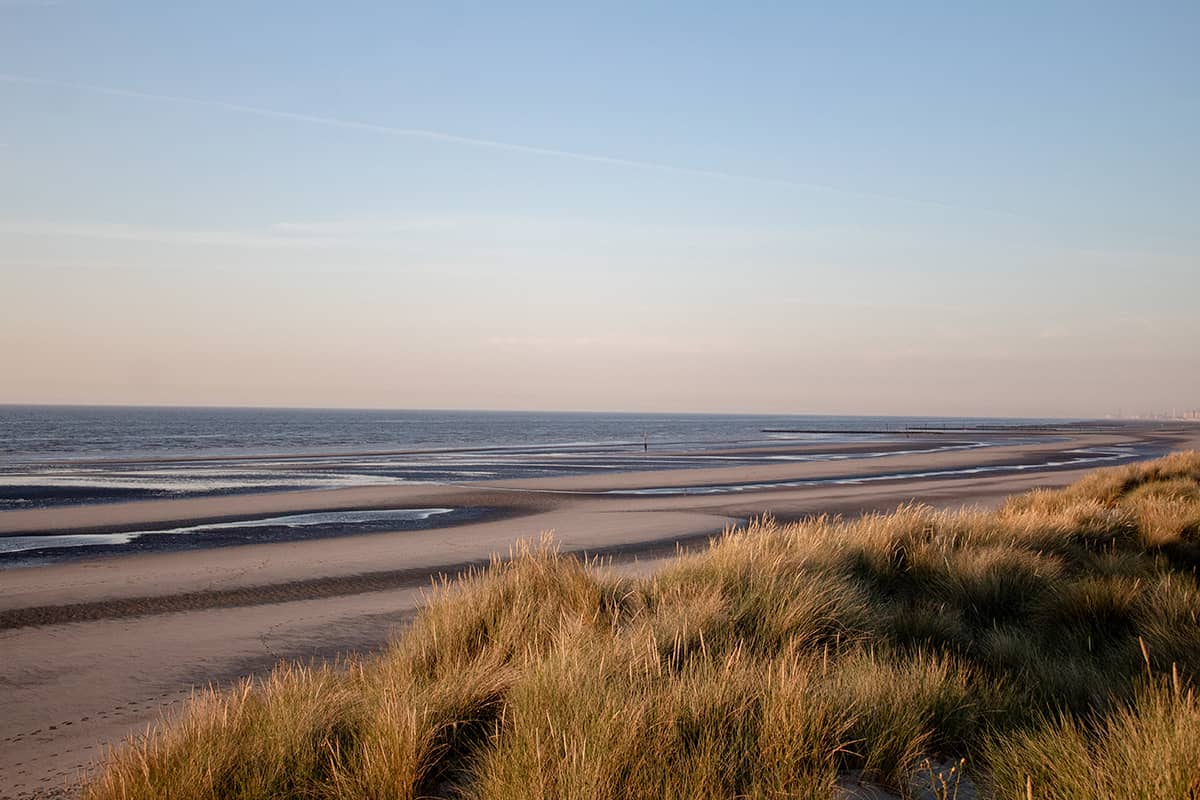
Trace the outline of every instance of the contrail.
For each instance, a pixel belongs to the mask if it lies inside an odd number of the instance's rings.
[[[959,207],[942,201],[848,189],[828,184],[749,175],[553,148],[460,135],[430,129],[401,127],[198,98],[147,92],[93,84],[69,82],[0,73],[0,82],[43,87],[206,108],[273,119],[278,119],[399,137],[414,138],[520,153],[703,178],[832,193],[859,198],[947,208]]]

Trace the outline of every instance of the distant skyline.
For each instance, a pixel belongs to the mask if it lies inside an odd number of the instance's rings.
[[[1200,407],[1200,47],[1200,4],[1017,3],[977,8],[929,3],[740,10],[708,4],[553,5],[188,3],[0,1],[0,402],[1079,417]]]

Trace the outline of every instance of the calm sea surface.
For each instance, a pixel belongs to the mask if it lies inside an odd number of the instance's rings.
[[[763,433],[767,429],[817,428],[849,434],[880,429],[1036,424],[1050,420],[924,417],[700,415],[596,413],[491,412],[108,407],[0,406],[0,459],[6,462],[290,454],[353,453],[384,451],[641,445],[644,433],[655,447],[687,448],[718,443],[754,443],[788,438],[818,441],[846,438],[838,435],[784,435]]]
[[[905,440],[912,449],[963,449],[1027,439],[1031,434],[1018,428],[1055,422],[1043,420],[902,417],[618,414],[15,406],[0,406],[0,511],[133,500],[408,483],[456,483],[620,471],[762,464],[777,459],[832,461],[887,455],[886,444],[913,428],[961,429],[1014,427],[1000,436],[959,435]],[[488,509],[400,508],[304,514],[159,526],[143,530],[96,530],[46,536],[45,532],[0,536],[0,567],[29,565],[63,558],[416,529],[454,523],[488,513]],[[736,446],[773,444],[817,444],[815,451],[798,454]],[[819,445],[853,441],[869,444],[856,453],[822,452]],[[1127,458],[1131,453],[1078,453],[1079,463]],[[750,487],[691,487],[683,491],[740,491]]]
[[[767,456],[721,451],[736,445],[886,441],[908,427],[962,428],[1035,423],[1039,421],[921,418],[540,413],[0,406],[0,510],[151,498],[389,484],[400,482],[450,483],[619,471],[760,463]]]

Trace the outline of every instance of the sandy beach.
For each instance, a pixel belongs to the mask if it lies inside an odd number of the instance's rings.
[[[312,510],[445,506],[490,509],[490,515],[466,524],[412,531],[90,559],[0,572],[0,799],[51,796],[67,792],[79,774],[102,751],[180,705],[196,687],[264,672],[279,659],[327,659],[344,652],[377,650],[414,611],[434,576],[451,575],[508,553],[514,542],[552,530],[562,550],[604,558],[615,569],[637,569],[765,512],[787,519],[822,513],[847,514],[890,510],[910,499],[944,508],[989,504],[1034,486],[1064,486],[1091,468],[1062,467],[1074,450],[1129,445],[1162,452],[1200,447],[1200,431],[1067,435],[1053,442],[887,455],[859,460],[793,461],[784,459],[753,467],[662,470],[449,485],[401,485],[72,506],[0,512],[0,535],[129,529],[139,525],[239,518]],[[708,493],[672,494],[669,489],[710,488]],[[798,486],[780,485],[834,479],[841,482]]]

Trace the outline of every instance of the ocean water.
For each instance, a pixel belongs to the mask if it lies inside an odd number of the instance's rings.
[[[415,411],[141,407],[0,406],[0,463],[66,460],[322,454],[498,448],[616,447],[642,444],[643,433],[658,448],[771,441],[803,435],[767,434],[767,430],[818,428],[833,433],[803,437],[813,440],[834,440],[864,431],[1057,424],[1063,420],[930,417],[809,416],[593,413]]]
[[[106,547],[117,548],[140,539],[189,536],[194,543],[202,537],[210,538],[231,532],[248,531],[259,541],[265,540],[261,532],[272,530],[290,535],[297,530],[321,533],[330,528],[342,531],[368,532],[372,530],[398,530],[409,524],[423,523],[438,515],[453,514],[454,508],[425,508],[421,509],[381,509],[304,513],[222,522],[201,523],[183,526],[151,526],[129,531],[95,534],[66,534],[52,537],[42,536],[11,536],[0,538],[0,555],[47,549],[48,540],[56,547]]]
[[[0,511],[157,498],[224,495],[250,492],[419,483],[443,484],[620,471],[754,465],[783,460],[843,460],[882,457],[899,441],[910,451],[978,448],[1045,436],[1044,427],[1063,424],[1063,420],[915,417],[719,415],[104,407],[0,406]],[[343,511],[124,530],[81,531],[68,534],[0,536],[0,567],[29,565],[74,557],[419,529],[469,520],[489,513],[488,509],[401,508]],[[736,485],[633,490],[641,494],[739,492],[766,486]],[[1073,464],[1132,459],[1133,452],[1078,453]],[[820,445],[851,441],[867,445],[854,453],[822,452]],[[786,444],[817,444],[812,452],[786,452]],[[954,433],[924,438],[908,435],[918,429]],[[839,480],[833,466],[827,482]],[[777,449],[748,448],[776,444]]]
[[[1007,426],[1018,436],[1021,429],[1047,424],[1045,420],[935,418],[469,412],[93,407],[0,406],[0,510],[151,498],[411,483],[451,483],[647,469],[760,463],[775,456],[732,453],[737,445],[889,441],[912,429],[967,430]],[[967,434],[944,447],[984,446],[996,438],[975,441]]]
[[[620,471],[751,464],[786,456],[734,453],[735,445],[888,441],[913,428],[966,429],[1004,425],[1018,429],[1046,421],[930,418],[541,413],[0,406],[0,510],[165,497],[413,483],[452,483]],[[966,435],[968,442],[948,442],[945,447],[983,446]]]

